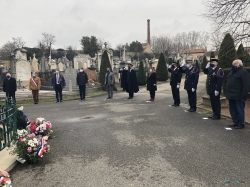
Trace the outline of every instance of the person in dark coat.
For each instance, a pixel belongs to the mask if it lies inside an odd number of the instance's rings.
[[[193,64],[195,62],[191,61],[187,61],[186,68],[187,69],[183,69],[185,62],[181,64],[180,68],[179,69],[181,73],[185,73],[186,74],[185,79],[184,89],[187,90],[189,105],[190,105],[190,109],[187,110],[190,112],[195,112],[196,110],[197,97],[196,93],[199,77],[199,72],[198,68],[194,67]]]
[[[238,59],[233,61],[232,65],[232,69],[229,73],[227,77],[226,90],[226,97],[229,101],[229,110],[234,124],[228,126],[235,127],[235,129],[240,129],[244,128],[245,112],[244,113],[245,104],[249,91],[249,83],[248,81],[250,76],[247,70],[243,68],[243,64],[241,60]]]
[[[224,73],[222,69],[218,67],[218,60],[214,58],[211,58],[210,63],[209,61],[203,71],[206,74],[208,74],[208,93],[210,97],[211,107],[212,107],[213,115],[211,116],[208,117],[213,119],[216,120],[220,119],[221,113],[221,108],[220,97],[222,85],[223,81]]]
[[[155,97],[155,91],[157,91],[157,79],[156,72],[154,67],[153,67],[151,68],[150,68],[148,73],[147,80],[147,89],[150,93],[150,100],[148,101],[154,101]]]
[[[126,68],[124,67],[119,70],[120,75],[121,79],[120,77],[121,83],[121,88],[123,88],[123,91],[126,91],[127,79],[128,70],[124,69]]]
[[[85,100],[86,86],[88,82],[88,77],[86,73],[84,71],[82,67],[79,71],[79,73],[78,73],[76,78],[76,82],[79,87],[80,99],[78,100]]]
[[[137,81],[136,73],[133,68],[133,66],[130,62],[130,64],[127,65],[129,65],[129,69],[127,74],[126,87],[126,92],[130,93],[129,94],[129,98],[127,99],[133,99],[134,95],[135,92],[136,94],[139,90],[139,89]]]
[[[17,89],[16,80],[15,78],[11,77],[11,75],[12,74],[8,73],[7,72],[6,77],[3,81],[3,91],[6,92],[6,96],[7,98],[11,98],[15,101],[16,100],[15,97],[15,93]]]
[[[174,104],[171,105],[176,107],[180,105],[180,93],[179,91],[181,82],[181,78],[182,76],[177,66],[176,62],[173,62],[168,68],[168,70],[171,74],[170,82],[172,93],[173,98],[174,100]]]
[[[64,87],[65,89],[66,83],[64,77],[60,74],[58,70],[56,70],[56,72],[52,78],[51,81],[51,86],[53,86],[54,91],[55,89],[56,97],[56,101],[57,99],[56,103],[58,103],[60,98],[60,102],[62,102],[62,91]],[[59,98],[58,96],[59,94]]]

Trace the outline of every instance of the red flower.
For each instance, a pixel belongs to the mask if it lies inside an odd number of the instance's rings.
[[[31,125],[30,127],[30,131],[33,131],[31,132],[36,131],[36,126],[35,125]]]
[[[31,125],[35,125],[36,123],[37,122],[33,121],[29,124]]]

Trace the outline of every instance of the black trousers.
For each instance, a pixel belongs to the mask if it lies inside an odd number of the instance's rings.
[[[197,100],[196,89],[193,93],[192,90],[187,90],[189,105],[190,105],[190,109],[192,109],[196,110],[196,104]]]
[[[60,97],[60,101],[62,101],[62,88],[60,84],[56,84],[55,88],[56,96],[57,101],[59,102],[59,98]],[[59,96],[58,98],[58,94]]]
[[[216,97],[214,93],[209,93],[211,105],[214,116],[220,117],[221,113],[221,107],[220,98],[220,94],[217,96]]]
[[[155,91],[150,91],[150,98],[153,98],[154,100],[155,96]]]
[[[86,89],[86,85],[82,85],[84,86],[79,86],[80,98],[81,100],[85,99]]]
[[[172,95],[174,100],[174,104],[177,105],[181,104],[180,103],[180,93],[178,88],[177,90],[177,85],[171,85]]]
[[[16,101],[15,96],[15,92],[6,92],[6,96],[7,98],[11,98],[15,101]]]
[[[134,96],[134,92],[129,92],[129,97],[133,98]]]

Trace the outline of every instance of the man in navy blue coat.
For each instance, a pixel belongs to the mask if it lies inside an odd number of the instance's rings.
[[[209,61],[203,71],[206,74],[208,74],[208,93],[210,97],[211,107],[212,107],[213,115],[211,116],[208,117],[213,119],[216,120],[220,119],[221,113],[221,107],[220,98],[221,90],[223,82],[224,73],[222,69],[218,67],[218,60],[214,58],[211,58],[210,63]]]
[[[187,110],[190,112],[195,112],[197,107],[196,108],[197,98],[196,92],[199,78],[199,72],[198,68],[197,68],[193,66],[194,62],[192,61],[187,61],[186,65],[186,69],[183,68],[185,62],[182,63],[179,69],[181,73],[185,73],[186,74],[185,79],[184,89],[187,90],[189,105],[190,105],[190,109]]]

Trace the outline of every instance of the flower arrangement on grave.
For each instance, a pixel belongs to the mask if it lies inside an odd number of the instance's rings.
[[[32,121],[28,120],[27,122],[28,126],[27,125],[26,130],[30,133],[34,133],[36,135],[47,136],[48,138],[52,138],[53,136],[53,130],[51,129],[52,127],[52,125],[50,121],[46,121],[45,118],[40,117],[35,120],[37,121]]]
[[[18,157],[28,162],[29,163],[35,163],[42,157],[46,154],[50,152],[50,146],[47,144],[48,136],[41,137],[43,136],[39,135],[37,137],[37,135],[33,133],[29,133],[27,130],[23,129],[24,130],[21,130],[14,136],[13,141],[14,145],[12,151],[9,153],[14,155],[14,154],[18,155]]]
[[[1,170],[0,171],[0,187],[12,187],[11,182],[10,176],[8,172]]]

